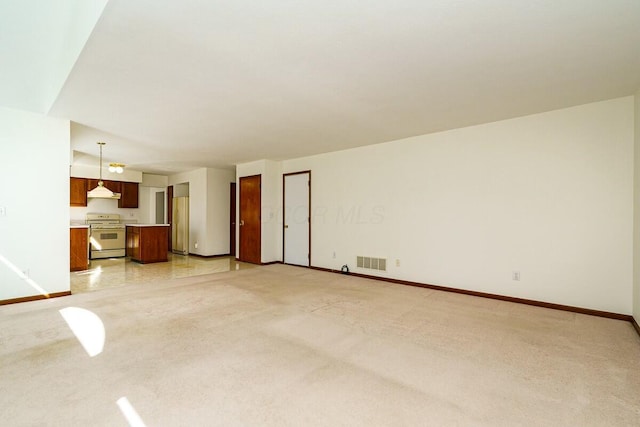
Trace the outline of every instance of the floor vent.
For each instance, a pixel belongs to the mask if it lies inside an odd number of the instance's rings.
[[[360,268],[377,270],[386,271],[386,258],[375,258],[371,257],[357,256],[357,267]]]

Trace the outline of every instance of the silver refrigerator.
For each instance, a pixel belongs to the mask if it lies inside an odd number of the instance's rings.
[[[187,255],[189,252],[189,197],[175,197],[172,201],[172,252],[183,255]]]

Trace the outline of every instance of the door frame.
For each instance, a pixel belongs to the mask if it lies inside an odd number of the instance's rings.
[[[172,201],[173,199],[173,193],[174,187],[172,185],[167,187],[167,222],[170,228],[168,234],[168,252],[172,252],[172,243],[173,213],[173,205]]]
[[[308,174],[309,181],[308,188],[309,189],[308,194],[308,266],[311,267],[311,237],[312,239],[311,230],[311,192],[312,188],[311,183],[311,170],[305,170],[303,171],[293,172],[284,174],[282,179],[283,187],[283,195],[282,199],[283,203],[282,220],[282,262],[285,263],[285,226],[286,204],[286,177],[294,175]]]
[[[236,183],[232,182],[230,185],[230,245],[229,254],[235,258],[237,254],[236,251],[236,234],[237,205],[236,198],[237,194],[236,189]]]
[[[261,247],[262,239],[261,235],[262,225],[261,227],[262,219],[262,203],[261,205],[262,197],[261,191],[262,185],[262,174],[256,174],[247,176],[239,177],[239,185],[238,216],[240,220],[237,225],[238,227],[238,237],[239,244],[237,249],[238,253],[238,260],[244,262],[255,263],[241,258],[242,250],[242,235],[243,231],[240,224],[242,213],[242,202],[243,198],[242,193],[242,181],[246,179],[259,177],[259,191],[258,228],[258,241],[259,259],[256,264],[262,264],[262,252]]]

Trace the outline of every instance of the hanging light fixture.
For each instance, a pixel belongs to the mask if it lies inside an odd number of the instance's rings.
[[[93,189],[87,193],[87,198],[110,198],[119,199],[121,194],[115,193],[105,187],[102,178],[102,149],[105,144],[104,142],[97,142],[100,148],[99,178],[98,185]]]

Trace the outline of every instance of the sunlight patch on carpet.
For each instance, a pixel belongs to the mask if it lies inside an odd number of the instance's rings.
[[[58,310],[74,334],[90,357],[94,357],[103,351],[105,339],[105,329],[102,320],[94,313],[88,310],[76,307],[69,307]]]

